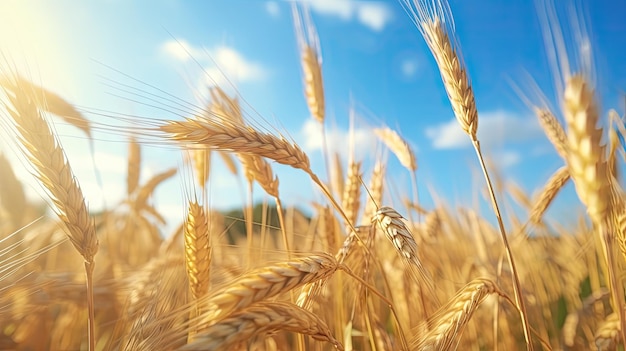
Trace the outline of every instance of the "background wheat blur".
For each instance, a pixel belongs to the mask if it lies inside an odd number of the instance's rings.
[[[270,128],[262,128],[239,96],[220,86],[210,86],[210,101],[175,119],[146,118],[111,112],[98,115],[36,83],[36,78],[18,75],[7,60],[0,69],[1,102],[0,123],[20,161],[27,166],[46,194],[44,205],[29,200],[7,157],[0,153],[0,350],[496,350],[614,350],[622,344],[625,319],[623,282],[626,251],[626,212],[620,170],[625,155],[619,142],[625,131],[618,111],[603,117],[588,51],[564,45],[561,28],[549,10],[544,8],[547,51],[559,99],[553,108],[539,91],[521,92],[564,164],[532,195],[495,176],[499,164],[485,165],[479,137],[480,121],[471,79],[456,36],[451,10],[445,2],[400,1],[430,47],[461,131],[473,143],[485,180],[484,192],[493,205],[493,214],[481,216],[474,208],[455,207],[440,199],[430,208],[423,208],[416,182],[420,171],[415,151],[404,137],[414,132],[381,125],[375,132],[380,151],[371,170],[353,152],[360,147],[353,138],[347,142],[351,155],[345,163],[324,144],[325,171],[313,170],[309,155],[293,139]],[[78,129],[89,142],[95,129],[128,139],[127,183],[123,201],[91,212],[53,126],[61,121]],[[306,5],[291,7],[300,53],[304,93],[311,117],[325,130],[326,120],[321,44]],[[221,200],[210,195],[216,156],[236,175],[241,171],[250,202],[242,208],[225,214],[210,205]],[[296,169],[320,195],[309,212],[284,204],[280,188],[281,172],[274,172],[275,163]],[[185,202],[184,216],[172,234],[165,235],[165,214],[158,211],[151,200],[155,189],[178,173]],[[552,202],[570,181],[589,215],[555,224],[543,218]],[[145,145],[178,148],[186,162],[141,181]],[[401,189],[403,203],[389,203],[391,180],[387,154],[397,158],[413,181],[410,189]],[[499,213],[505,193],[526,210],[527,216]],[[261,189],[272,199],[253,206],[254,190]],[[132,121],[133,128],[116,126],[114,121]],[[162,107],[171,107],[172,101],[154,101]]]

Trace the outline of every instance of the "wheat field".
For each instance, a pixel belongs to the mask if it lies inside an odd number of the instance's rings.
[[[478,134],[480,120],[471,80],[455,32],[451,10],[444,1],[400,0],[431,51],[456,120],[475,150],[486,199],[493,211],[482,215],[472,208],[451,206],[442,201],[430,209],[417,202],[418,159],[406,137],[413,132],[383,126],[375,130],[377,142],[397,158],[412,181],[407,198],[387,204],[391,175],[385,158],[379,154],[371,170],[353,156],[344,162],[324,145],[327,174],[312,168],[310,157],[299,144],[280,133],[258,127],[237,96],[218,86],[210,87],[210,102],[197,113],[174,119],[141,118],[112,113],[104,120],[55,93],[53,87],[42,87],[5,64],[0,69],[0,125],[46,195],[43,204],[29,200],[6,155],[0,155],[0,350],[523,350],[623,350],[626,318],[623,282],[626,252],[626,205],[619,172],[625,157],[617,137],[625,131],[618,111],[603,116],[591,67],[576,67],[574,58],[590,54],[574,46],[565,51],[557,22],[546,24],[552,35],[547,40],[559,62],[554,80],[560,99],[554,109],[542,99],[527,102],[563,163],[534,194],[494,185],[498,179],[487,165]],[[97,212],[91,211],[54,128],[55,123],[70,124],[90,140],[95,129],[128,139],[128,161],[124,201]],[[327,119],[320,42],[306,8],[293,5],[293,15],[301,58],[303,92],[312,119],[324,129]],[[215,156],[244,179],[248,193],[258,184],[269,200],[227,214],[211,208],[211,176]],[[295,169],[321,194],[310,214],[284,204],[275,163]],[[165,219],[150,199],[156,188],[181,173],[185,215],[172,235],[164,236]],[[158,144],[180,150],[186,161],[178,168],[166,169],[141,183],[144,146]],[[564,186],[572,182],[587,214],[556,225],[545,213]],[[525,217],[501,214],[504,195],[509,194],[525,209]],[[116,126],[111,121],[133,118],[133,129]]]

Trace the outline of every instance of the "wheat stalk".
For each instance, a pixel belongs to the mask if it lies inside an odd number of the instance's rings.
[[[325,322],[314,314],[290,303],[282,302],[259,302],[252,306],[239,310],[228,317],[210,326],[202,331],[193,342],[178,349],[182,350],[222,350],[229,349],[238,343],[257,337],[282,331],[289,331],[311,336],[317,340],[330,342],[336,349],[343,350],[341,343],[335,339]]]

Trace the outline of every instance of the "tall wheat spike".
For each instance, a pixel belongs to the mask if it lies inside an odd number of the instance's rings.
[[[458,44],[455,40],[454,24],[452,15],[447,3],[443,0],[413,0],[413,4],[408,0],[402,0],[420,31],[431,51],[439,68],[440,73],[455,116],[461,127],[470,138],[476,152],[487,186],[505,250],[512,275],[516,303],[519,311],[527,347],[529,351],[534,349],[531,337],[531,332],[525,303],[523,297],[520,280],[516,266],[491,180],[485,164],[477,134],[478,122],[478,114],[474,95],[467,71],[462,61]]]
[[[608,208],[609,183],[608,182],[605,155],[605,147],[602,140],[602,128],[597,127],[599,119],[599,112],[595,101],[593,89],[582,75],[575,75],[567,80],[563,97],[564,101],[563,110],[567,125],[568,165],[578,196],[585,205],[591,218],[597,225],[601,225],[606,219]]]
[[[184,228],[185,258],[190,287],[192,295],[196,300],[208,293],[209,288],[211,256],[212,247],[211,247],[209,231],[208,220],[204,211],[203,207],[199,205],[197,201],[189,201],[187,219]]]
[[[311,20],[307,8],[304,9],[304,16],[300,15],[297,6],[294,5],[292,8],[298,46],[301,52],[301,60],[303,75],[305,86],[305,94],[308,106],[312,117],[321,124],[324,125],[325,113],[325,104],[323,79],[321,67],[322,63],[319,40],[314,26]]]
[[[23,80],[17,78],[13,79],[8,78],[2,82],[2,88],[6,96],[5,107],[11,120],[23,154],[30,162],[35,170],[34,174],[45,188],[54,206],[55,211],[67,229],[66,233],[72,244],[84,259],[85,268],[87,279],[89,323],[89,350],[95,350],[93,290],[93,273],[95,266],[94,258],[98,250],[99,244],[93,219],[91,218],[80,187],[65,157],[63,150],[47,122],[38,109],[38,103],[32,86],[25,84]]]

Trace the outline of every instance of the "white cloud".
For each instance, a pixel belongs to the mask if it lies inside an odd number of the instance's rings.
[[[531,116],[520,117],[505,111],[500,110],[491,112],[479,113],[478,137],[482,145],[487,147],[529,141],[540,137],[543,133],[537,119]],[[456,119],[452,119],[449,121],[426,129],[426,136],[430,139],[434,148],[439,149],[447,149],[462,148],[471,146],[470,139],[462,130]]]
[[[374,31],[381,31],[390,22],[393,17],[392,12],[388,5],[382,2],[365,2],[350,0],[310,0],[308,3],[312,10],[322,15],[326,15],[333,16],[345,21],[349,21],[355,18],[358,22]]]
[[[344,130],[336,128],[326,128],[326,140],[329,153],[338,153],[344,160],[349,158],[350,148],[346,145],[359,145],[354,151],[356,160],[367,158],[366,157],[376,152],[377,139],[371,128],[356,128],[352,134],[354,139],[351,142],[351,132],[348,130]],[[303,142],[299,144],[308,152],[318,151],[323,149],[323,137],[321,125],[316,121],[311,118],[306,120],[301,129],[301,133],[303,137]]]
[[[498,151],[500,152],[495,152],[492,158],[499,167],[503,168],[507,168],[513,166],[517,164],[521,161],[521,156],[518,152],[510,151]]]
[[[232,81],[244,82],[261,80],[265,77],[266,73],[265,69],[259,64],[251,61],[235,50],[229,47],[221,46],[211,51],[210,54],[217,65],[206,69],[210,77],[209,83],[213,83],[213,79],[218,85],[223,86],[226,82],[226,78]]]
[[[167,54],[176,59],[183,62],[187,62],[189,60],[193,57],[197,58],[197,57],[207,55],[203,51],[193,47],[185,40],[169,40],[162,46],[162,50]]]
[[[357,9],[358,18],[361,23],[375,31],[381,31],[385,26],[392,18],[392,13],[386,5],[382,3],[376,3],[360,3]]]
[[[275,18],[279,16],[280,14],[280,8],[277,2],[275,1],[266,1],[265,6],[266,11],[267,11],[270,16]]]
[[[401,62],[400,66],[401,70],[402,73],[405,78],[410,78],[412,77],[416,74],[418,67],[417,61],[413,59],[405,59],[405,60]]]
[[[204,66],[203,79],[200,83],[203,89],[207,85],[229,86],[228,82],[239,83],[257,81],[263,80],[267,75],[267,69],[260,64],[251,60],[233,48],[226,46],[220,46],[210,49],[205,49],[191,45],[185,40],[170,40],[162,45],[162,50],[169,56],[177,60],[184,62],[188,62],[192,57]]]

